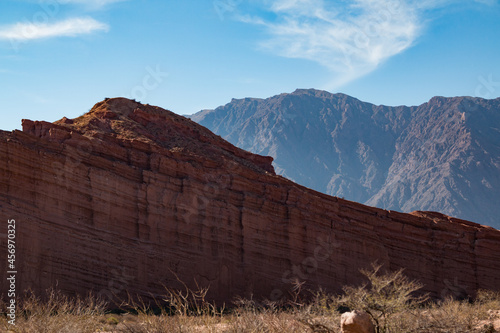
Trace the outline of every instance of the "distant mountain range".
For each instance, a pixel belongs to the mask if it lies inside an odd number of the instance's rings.
[[[407,212],[416,210],[435,211],[500,228],[500,99],[490,100],[468,97],[435,97],[420,106],[402,106],[394,107],[374,105],[343,94],[337,94],[311,89],[301,89],[289,94],[285,93],[265,99],[250,98],[234,99],[229,103],[214,110],[202,110],[190,118],[237,146],[258,154],[273,156],[276,172],[303,185],[328,194],[382,208]]]

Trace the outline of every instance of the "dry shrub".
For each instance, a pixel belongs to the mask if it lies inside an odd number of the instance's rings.
[[[464,301],[459,301],[448,299],[433,305],[425,314],[428,319],[427,324],[437,332],[451,332],[455,333],[476,332],[480,333],[485,332],[495,332],[495,329],[491,330],[492,323],[495,319],[490,310],[500,310],[500,296],[497,292],[479,291],[475,301],[474,302]]]
[[[138,301],[134,301],[129,295],[129,301],[122,304],[122,308],[128,311],[132,310],[136,315],[135,320],[130,320],[120,323],[117,328],[124,332],[135,333],[156,333],[179,332],[219,332],[217,328],[221,321],[225,308],[219,308],[212,302],[206,301],[206,296],[208,288],[199,286],[196,282],[196,289],[191,289],[182,281],[178,279],[184,289],[165,288],[165,295],[158,301],[154,305],[154,309],[139,298]]]
[[[499,313],[495,309],[500,310],[500,296],[499,292],[483,291],[479,292],[474,302],[455,300],[451,298],[436,302],[428,302],[427,296],[416,297],[414,293],[421,289],[422,285],[405,277],[402,270],[384,274],[380,274],[381,265],[372,264],[372,270],[362,270],[363,275],[368,279],[367,283],[359,287],[344,287],[344,295],[339,300],[339,305],[345,305],[351,309],[366,311],[373,319],[377,332],[405,332],[410,333],[414,332],[439,333],[490,333],[495,332],[493,323]]]
[[[490,309],[499,310],[500,310],[500,292],[485,290],[479,290],[476,297],[476,304],[478,304]]]
[[[307,327],[308,327],[310,332],[325,333],[331,333],[340,332],[340,325],[339,327],[341,313],[338,310],[339,304],[339,297],[327,293],[320,289],[320,290],[312,292],[312,300],[304,305],[300,310],[295,313],[297,320]]]
[[[226,317],[227,323],[225,332],[229,332],[233,333],[240,332],[264,332],[268,333],[289,332],[293,333],[306,332],[313,332],[305,321],[310,320],[311,316],[310,310],[313,304],[308,305],[299,301],[298,295],[291,295],[290,301],[283,307],[284,304],[279,304],[267,300],[261,303],[256,302],[252,299],[245,299],[239,298],[234,303],[236,307],[231,315]]]
[[[493,323],[500,319],[498,313],[495,309],[500,310],[500,296],[498,293],[486,291],[480,291],[477,296],[475,302],[464,301],[460,301],[450,298],[437,302],[431,303],[424,307],[402,311],[394,316],[393,322],[397,328],[396,332],[416,332],[449,333],[490,333],[497,332]]]
[[[232,316],[227,324],[225,332],[237,333],[242,332],[264,332],[268,333],[287,332],[293,333],[297,332],[310,332],[312,331],[298,321],[295,314],[284,311],[282,311],[275,313],[265,311],[265,312],[256,313],[250,312],[245,313],[238,316]]]
[[[428,314],[429,320],[428,322],[432,328],[437,332],[451,332],[455,333],[468,332],[473,332],[484,314],[480,309],[480,307],[465,301],[456,301],[452,299],[446,299],[446,300],[432,307]]]
[[[46,292],[46,300],[43,301],[32,292],[30,291],[26,293],[21,302],[17,305],[16,314],[15,326],[9,324],[5,318],[0,319],[0,324],[4,331],[8,331],[28,333],[46,333],[58,332],[65,333],[94,332],[102,327],[102,323],[99,319],[104,315],[105,303],[91,295],[83,299],[79,297],[71,298],[51,289]]]
[[[266,332],[270,333],[287,332],[314,332],[323,333],[340,332],[338,325],[340,315],[329,306],[331,302],[331,296],[322,291],[312,292],[312,297],[304,297],[303,282],[295,281],[287,298],[278,302],[266,300],[262,302],[257,302],[252,299],[245,299],[239,298],[234,301],[235,308],[234,308],[231,316],[225,316],[228,321],[227,328],[229,332]]]
[[[426,295],[417,297],[413,294],[423,287],[421,284],[406,277],[401,270],[384,274],[380,274],[381,265],[374,263],[371,270],[361,270],[361,273],[367,278],[368,282],[361,286],[357,287],[348,286],[343,288],[344,292],[343,297],[339,300],[341,304],[346,306],[352,310],[359,310],[367,312],[373,320],[375,327],[377,333],[398,332],[397,323],[391,320],[393,315],[400,313],[406,313],[415,308],[428,299]]]
[[[47,293],[46,300],[42,301],[31,293],[27,294],[16,310],[16,327],[8,326],[6,317],[0,317],[0,331],[36,333],[63,332],[164,333],[168,332],[191,333],[209,332],[244,333],[257,332],[276,333],[280,332],[301,333],[340,333],[340,306],[347,306],[351,309],[364,310],[371,314],[379,332],[432,333],[495,333],[494,321],[500,322],[500,293],[480,290],[474,302],[458,301],[451,299],[422,305],[424,298],[414,296],[413,292],[420,288],[420,284],[407,279],[400,271],[384,274],[380,274],[380,266],[374,264],[371,271],[363,271],[369,282],[359,287],[345,287],[343,296],[330,295],[320,290],[306,299],[301,296],[303,283],[297,283],[285,304],[266,301],[259,303],[251,299],[238,299],[230,311],[219,308],[205,299],[208,289],[198,287],[193,291],[183,284],[183,289],[166,289],[166,293],[155,306],[156,311],[143,301],[129,301],[123,304],[130,312],[123,314],[105,314],[104,303],[92,296],[85,298],[70,298],[51,290]],[[5,311],[6,303],[0,303],[0,311]]]
[[[167,303],[171,313],[174,313],[180,316],[202,316],[207,315],[216,317],[221,316],[224,311],[225,307],[218,309],[215,303],[207,301],[206,296],[209,290],[209,287],[200,287],[195,280],[196,289],[191,289],[182,281],[176,276],[177,280],[183,285],[183,290],[169,288],[165,288],[166,293],[163,297],[163,301]]]

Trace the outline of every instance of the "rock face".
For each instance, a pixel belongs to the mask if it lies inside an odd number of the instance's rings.
[[[247,99],[235,100],[214,110],[204,110],[191,118],[237,146],[259,154],[272,155],[277,173],[285,176],[303,185],[328,194],[387,209],[409,212],[416,210],[436,211],[500,228],[500,206],[497,199],[500,194],[500,98],[495,100],[466,97],[446,98],[438,96],[419,106],[409,107],[376,106],[345,95],[310,89],[298,90],[291,94],[283,94],[266,99]]]
[[[368,313],[360,311],[354,310],[355,311],[343,313],[341,317],[341,333],[375,333],[375,328],[371,319]]]
[[[405,266],[407,275],[422,282],[428,292],[437,297],[463,290],[472,295],[480,288],[500,290],[500,231],[437,213],[421,212],[406,214],[374,208],[323,194],[296,184],[274,173],[271,158],[252,154],[235,147],[194,122],[163,109],[116,97],[96,104],[88,114],[72,120],[64,118],[54,123],[24,120],[23,131],[0,132],[0,210],[2,218],[0,272],[8,272],[5,256],[7,252],[6,223],[9,218],[16,220],[16,285],[18,292],[30,288],[38,293],[54,285],[67,294],[94,292],[108,298],[125,298],[127,292],[145,297],[161,295],[165,286],[181,287],[176,277],[190,285],[210,286],[209,298],[229,302],[236,296],[276,299],[286,296],[294,280],[306,281],[306,288],[322,287],[333,292],[340,291],[343,285],[361,283],[359,268],[366,268],[376,260],[392,271]],[[6,296],[6,285],[2,283],[0,293]]]

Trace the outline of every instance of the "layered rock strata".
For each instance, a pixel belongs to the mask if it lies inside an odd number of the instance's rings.
[[[322,287],[331,292],[340,291],[343,285],[361,283],[360,268],[367,268],[375,260],[391,271],[404,267],[407,275],[424,283],[424,289],[436,297],[473,295],[479,288],[500,290],[500,230],[430,212],[401,213],[374,208],[323,194],[296,184],[274,173],[271,158],[252,154],[237,148],[192,121],[163,109],[116,97],[96,104],[90,112],[76,119],[63,119],[54,123],[24,120],[23,131],[0,132],[0,209],[2,220],[0,244],[0,272],[7,272],[7,220],[16,219],[17,293],[29,288],[38,293],[55,286],[66,294],[82,294],[93,291],[106,298],[125,298],[127,293],[147,297],[163,295],[164,287],[181,287],[180,279],[190,287],[209,286],[209,298],[221,302],[229,302],[237,296],[276,300],[287,295],[294,280],[306,281],[306,288]],[[2,283],[0,293],[6,297],[7,284]]]

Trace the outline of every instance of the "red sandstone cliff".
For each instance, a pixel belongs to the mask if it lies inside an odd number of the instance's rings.
[[[229,302],[236,295],[275,299],[285,295],[294,277],[306,282],[310,288],[321,286],[331,291],[339,291],[342,285],[360,282],[359,270],[376,260],[393,270],[405,267],[407,275],[421,281],[433,296],[471,294],[480,288],[500,290],[500,231],[487,227],[435,213],[418,212],[406,214],[374,208],[328,196],[303,187],[274,174],[271,158],[252,154],[235,147],[196,123],[163,109],[119,98],[99,102],[88,114],[73,120],[64,118],[56,123],[23,121],[23,131],[0,132],[0,214],[2,221],[0,244],[0,272],[7,272],[6,221],[15,218],[17,227],[17,291],[30,288],[38,292],[55,285],[66,293],[85,293],[91,289],[106,297],[123,296],[128,292],[145,296],[161,294],[165,285],[177,285],[174,274],[189,284],[210,285],[210,298]],[[7,286],[3,283],[0,293],[5,295]]]

